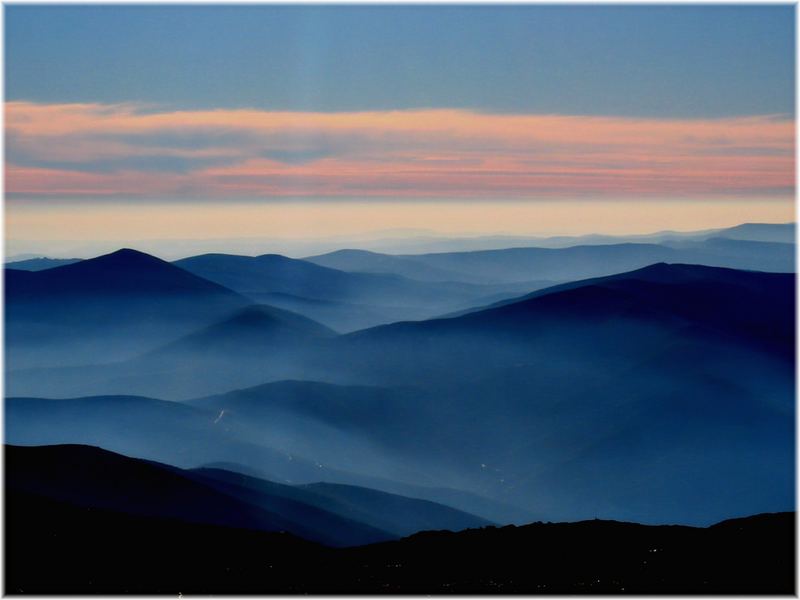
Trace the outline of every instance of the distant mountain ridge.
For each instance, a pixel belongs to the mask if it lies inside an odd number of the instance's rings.
[[[779,272],[795,272],[794,244],[711,238],[700,241],[677,241],[673,243],[625,243],[594,245],[578,245],[561,248],[517,247],[492,250],[405,255],[386,255],[354,250],[345,250],[306,259],[313,262],[335,268],[371,273],[401,273],[414,277],[414,265],[418,266],[420,279],[430,279],[432,273],[445,273],[452,280],[476,283],[504,283],[547,280],[554,281],[571,281],[629,271],[658,262],[700,264],[712,266]]]
[[[761,223],[745,223],[716,232],[713,236],[734,239],[771,242],[795,243],[797,236],[797,232],[796,223],[790,223],[771,224]]]
[[[393,273],[414,279],[425,281],[436,281],[459,280],[463,275],[457,272],[438,268],[427,265],[422,261],[414,259],[414,255],[404,257],[356,249],[344,249],[321,255],[306,257],[306,261],[323,266],[345,270],[351,272],[380,273]]]
[[[490,286],[448,281],[423,282],[395,273],[359,273],[325,267],[306,261],[278,255],[265,255],[253,257],[221,254],[208,254],[179,260],[174,264],[197,275],[225,286],[260,303],[278,302],[284,308],[300,313],[340,331],[349,331],[396,320],[429,318],[444,311],[449,307],[464,307],[489,296],[510,297],[520,292],[543,287],[544,283],[531,282],[508,286]]]
[[[491,250],[515,247],[561,248],[578,245],[616,244],[629,242],[658,244],[692,240],[699,241],[714,237],[721,237],[754,241],[794,243],[796,238],[796,223],[783,223],[744,223],[736,226],[695,231],[680,231],[666,230],[645,234],[598,234],[547,236],[501,234],[494,235],[450,236],[438,235],[431,231],[405,231],[403,237],[394,236],[381,237],[380,233],[350,237],[342,236],[314,241],[264,238],[243,238],[204,240],[176,240],[167,246],[149,242],[141,249],[170,259],[221,252],[252,257],[269,253],[297,257],[314,257],[346,249],[363,250],[376,253],[394,255]],[[78,256],[92,256],[107,253],[113,249],[105,242],[100,244],[88,243],[74,246],[72,250],[62,249],[57,252],[17,253],[6,257],[7,262],[42,258],[46,256],[64,258],[64,254]]]
[[[77,258],[56,258],[39,257],[7,262],[3,265],[7,269],[12,269],[30,271],[36,271],[45,270],[78,262],[82,260]]]

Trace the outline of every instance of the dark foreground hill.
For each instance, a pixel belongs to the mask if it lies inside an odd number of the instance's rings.
[[[88,510],[33,494],[13,491],[6,494],[5,594],[112,593],[435,593],[659,593],[794,594],[794,513],[765,514],[721,523],[712,527],[648,526],[611,521],[592,521],[469,530],[460,533],[428,532],[398,541],[347,549],[331,549],[282,533],[260,532],[142,516],[132,516],[108,510]]]
[[[269,532],[285,531],[303,539],[334,547],[360,545],[395,539],[428,529],[443,529],[455,531],[493,524],[485,519],[436,503],[355,486],[320,484],[305,486],[286,485],[221,469],[181,469],[169,465],[133,458],[86,445],[61,445],[28,447],[7,445],[5,487],[8,492],[34,495],[88,510],[107,510],[126,514]]]
[[[373,489],[445,505],[500,523],[523,523],[539,519],[540,515],[446,486],[440,480],[410,477],[416,486],[393,479],[392,456],[403,462],[394,449],[384,453],[373,441],[363,439],[355,427],[374,428],[379,436],[410,438],[402,420],[395,427],[390,423],[409,411],[391,407],[408,403],[414,398],[391,389],[349,388],[304,382],[280,382],[191,403],[180,403],[133,396],[102,396],[67,399],[7,398],[4,404],[5,443],[23,446],[78,444],[99,447],[116,453],[190,469],[200,466],[222,468],[284,484],[310,484],[323,481]],[[430,528],[430,511],[389,528],[399,536]],[[367,497],[362,508],[387,512],[386,507]],[[452,528],[453,520],[438,520],[436,528]],[[396,522],[410,515],[392,514]],[[384,423],[390,428],[376,428],[376,421]],[[454,528],[475,526],[475,520]],[[387,403],[387,411],[373,404]],[[352,506],[352,497],[343,499]],[[419,509],[431,506],[418,504]]]

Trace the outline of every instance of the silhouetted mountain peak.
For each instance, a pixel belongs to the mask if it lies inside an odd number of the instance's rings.
[[[713,276],[726,273],[732,274],[741,273],[741,270],[692,264],[659,262],[642,268],[625,273],[609,276],[603,279],[622,278],[627,278],[634,279],[639,275],[664,275],[674,279],[679,279],[684,278],[688,275],[695,277],[704,277]]]
[[[601,283],[624,280],[634,280],[647,281],[655,283],[675,283],[684,282],[707,278],[716,279],[727,274],[737,274],[743,272],[738,270],[700,265],[677,263],[658,262],[642,268],[609,276],[585,280],[584,283],[593,282]],[[562,285],[568,286],[581,284],[577,281]]]
[[[167,262],[154,256],[132,249],[124,248],[114,252],[55,269],[50,272],[55,273],[87,274],[93,272],[116,270],[131,272],[151,271],[156,272],[175,272],[175,268]]]
[[[265,254],[261,254],[255,258],[261,261],[287,262],[296,262],[298,259],[292,259],[283,255],[274,253],[269,253]]]
[[[73,272],[79,272],[78,265],[87,270],[92,269],[107,268],[130,269],[168,269],[172,268],[168,262],[149,254],[136,250],[128,248],[123,248],[113,252],[90,259],[59,268],[73,267]]]
[[[188,272],[181,268],[154,256],[133,249],[123,248],[112,253],[70,264],[32,273],[24,280],[16,276],[20,283],[10,290],[11,294],[24,293],[35,293],[53,297],[57,294],[93,292],[139,295],[154,293],[177,294],[195,293],[223,295],[230,297],[239,297],[236,293],[220,285]]]
[[[632,271],[633,273],[638,272],[665,272],[670,270],[673,266],[672,264],[665,262],[658,262],[651,265],[642,268],[638,270]]]
[[[98,259],[130,261],[146,261],[151,262],[155,261],[160,262],[166,262],[152,255],[130,248],[122,248],[118,250],[96,258]]]
[[[367,250],[359,249],[342,249],[334,251],[318,256],[331,256],[329,257],[337,256],[342,257],[349,256],[353,257],[360,256],[370,256],[381,257],[386,255],[380,253]],[[316,257],[310,257],[313,258],[318,258]]]

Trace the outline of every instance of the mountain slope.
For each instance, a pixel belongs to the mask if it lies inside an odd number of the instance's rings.
[[[345,386],[313,381],[296,381],[289,380],[275,382],[188,401],[189,405],[217,411],[223,410],[232,415],[240,413],[250,420],[260,420],[265,424],[281,413],[299,414],[323,422],[332,422],[341,428],[350,425],[371,423],[380,418],[385,418],[389,423],[410,418],[419,410],[413,403],[414,391],[410,388],[386,388],[370,386]],[[410,408],[402,413],[392,412],[400,409],[406,404]],[[403,434],[398,430],[398,436]]]
[[[287,346],[307,343],[311,340],[329,338],[337,335],[332,330],[303,316],[281,309],[264,305],[253,305],[238,311],[228,318],[192,333],[152,353],[161,356],[169,353],[198,352],[209,354],[229,355],[239,353],[255,353],[261,351],[281,351]]]
[[[350,272],[369,273],[392,273],[413,279],[424,281],[456,281],[460,279],[459,273],[425,265],[423,261],[415,260],[415,256],[397,256],[364,250],[346,249],[320,255],[307,257],[304,260],[318,265]]]
[[[252,292],[247,295],[255,301],[298,313],[325,325],[341,333],[345,333],[401,320],[412,320],[430,317],[433,310],[411,306],[386,306],[374,304],[351,303],[333,300],[312,299],[294,295],[274,292],[262,293]],[[509,294],[502,294],[503,299]],[[480,303],[478,298],[474,303]]]
[[[722,516],[736,504],[742,511],[785,509],[791,501],[793,449],[794,275],[753,273],[686,265],[656,265],[650,269],[540,292],[532,298],[457,318],[390,325],[344,336],[362,379],[386,385],[413,380],[441,410],[436,444],[417,443],[420,456],[442,455],[441,447],[458,449],[462,467],[476,485],[472,490],[567,518],[581,505],[591,504],[602,514],[647,521],[654,515],[678,519],[682,503],[694,513]],[[504,435],[486,440],[492,431],[502,431]]]
[[[304,490],[313,492],[326,500],[325,504],[334,503],[357,508],[358,519],[402,537],[421,531],[440,530],[458,531],[490,525],[487,521],[434,502],[419,500],[362,487],[330,483],[317,483],[301,486]]]
[[[220,469],[197,469],[192,475],[220,490],[245,500],[250,499],[263,506],[262,496],[285,498],[299,501],[357,522],[366,524],[397,537],[401,537],[425,530],[444,530],[457,531],[489,525],[489,521],[438,503],[384,492],[358,486],[322,483],[291,486],[282,485]]]
[[[337,426],[346,424],[347,407],[342,413],[333,407],[315,412],[237,407],[225,402],[211,403],[202,408],[197,405],[130,396],[100,396],[73,399],[7,398],[4,404],[6,443],[18,445],[85,444],[124,454],[175,465],[187,469],[209,464],[223,464],[227,470],[248,471],[262,479],[268,478],[275,489],[281,484],[328,481],[378,489],[415,498],[425,498],[470,512],[488,515],[502,522],[525,521],[525,512],[454,490],[435,489],[399,483],[388,478],[390,461],[379,459],[377,449],[359,438],[357,424],[370,426],[371,420],[362,419],[340,432]],[[321,405],[324,401],[324,392],[316,394]],[[356,472],[341,470],[348,465],[356,468]],[[372,457],[373,464],[363,459],[363,455]],[[343,404],[348,395],[340,392]],[[359,460],[347,462],[353,455]],[[364,475],[372,468],[374,475]],[[443,521],[439,528],[448,526]]]
[[[324,299],[347,300],[352,299],[353,293],[352,288],[360,283],[368,284],[369,278],[353,277],[343,272],[325,268],[308,262],[275,254],[270,254],[254,257],[223,254],[206,254],[178,260],[174,264],[186,270],[245,293],[266,293],[270,292],[290,294],[313,299]]]
[[[83,362],[107,362],[129,356],[204,325],[249,302],[237,293],[187,272],[157,258],[132,250],[121,250],[111,254],[55,268],[34,272],[5,269],[7,353],[8,364],[13,368],[43,364],[79,364]]]
[[[91,397],[60,399],[26,398],[5,398],[5,442],[18,445],[45,445],[75,443],[101,447],[114,452],[188,468],[211,462],[227,461],[242,462],[268,474],[273,480],[285,482],[296,481],[313,482],[323,475],[334,476],[296,452],[290,455],[281,445],[281,440],[265,438],[263,429],[258,437],[245,435],[236,423],[227,419],[220,424],[218,411],[206,410],[180,403],[133,396],[96,396]]]
[[[133,359],[106,369],[106,374],[116,380],[129,381],[127,389],[135,389],[138,394],[163,396],[169,398],[188,398],[204,393],[216,393],[240,386],[254,385],[287,373],[294,377],[301,377],[305,371],[304,357],[311,356],[334,343],[337,334],[323,325],[294,312],[263,305],[252,305],[227,316],[220,321],[153,349]],[[91,392],[103,394],[115,388],[99,387]],[[79,369],[76,378],[82,377]]]
[[[486,520],[440,504],[359,487],[324,484],[291,486],[220,469],[181,469],[164,464],[131,458],[95,447],[79,445],[7,446],[7,489],[82,506],[139,515],[265,531],[288,531],[302,538],[334,546],[355,545],[393,539],[428,529],[456,531],[489,525]]]
[[[6,489],[39,496],[88,508],[104,509],[134,515],[172,519],[192,523],[199,523],[263,531],[287,531],[309,540],[335,546],[360,544],[391,539],[389,534],[294,499],[262,493],[257,497],[244,500],[241,495],[227,493],[218,486],[209,485],[195,475],[173,467],[126,457],[89,446],[54,446],[24,447],[6,446]]]
[[[680,318],[688,326],[702,327],[708,330],[762,344],[791,358],[794,350],[795,275],[753,272],[693,265],[659,263],[632,272],[558,285],[518,298],[504,301],[459,315],[473,324],[496,320],[510,321],[521,319],[520,324],[531,318],[538,318],[554,310],[576,314],[583,311],[597,314],[609,309],[631,315],[640,315],[651,318]]]
[[[542,286],[534,283],[493,288],[456,282],[424,282],[394,274],[366,273],[352,273],[278,255],[265,255],[254,257],[219,254],[207,254],[179,260],[174,264],[193,273],[226,286],[257,301],[269,302],[277,295],[283,297],[283,305],[341,331],[408,318],[422,319],[441,313],[444,307],[469,307],[475,300],[494,294],[512,295],[521,290],[530,291]]]
[[[107,295],[136,293],[141,294],[156,292],[162,294],[194,294],[201,293],[228,296],[235,296],[230,290],[187,272],[153,256],[132,249],[121,249],[113,253],[25,276],[11,273],[10,287],[7,291],[9,301],[38,294],[83,294],[89,292],[99,292]]]

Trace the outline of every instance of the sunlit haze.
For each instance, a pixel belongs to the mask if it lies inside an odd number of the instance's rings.
[[[10,255],[29,252],[59,255],[80,250],[89,239],[104,243],[97,248],[108,249],[149,241],[148,249],[168,257],[182,254],[172,240],[193,240],[197,242],[190,248],[199,251],[216,247],[203,244],[202,240],[235,240],[241,238],[261,238],[250,251],[256,253],[282,250],[275,241],[289,239],[342,238],[333,245],[353,245],[364,238],[409,237],[424,235],[458,236],[507,235],[553,236],[558,235],[650,233],[665,230],[690,231],[726,227],[745,222],[787,222],[795,220],[793,201],[772,198],[749,201],[662,200],[658,201],[521,201],[449,202],[299,201],[275,203],[253,202],[197,203],[54,203],[43,206],[37,203],[12,203],[7,207],[6,226],[8,235],[6,253]],[[86,247],[84,254],[92,254],[92,248]]]

